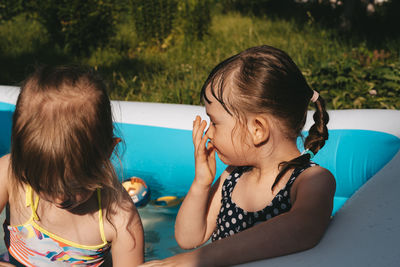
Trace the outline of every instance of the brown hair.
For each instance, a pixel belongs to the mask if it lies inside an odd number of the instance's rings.
[[[105,85],[100,77],[88,70],[75,66],[59,66],[55,67],[41,67],[25,80],[21,88],[13,117],[11,151],[11,168],[14,179],[21,185],[26,184],[30,185],[35,192],[51,199],[58,198],[73,202],[78,194],[85,194],[95,191],[98,187],[102,189],[103,202],[107,212],[107,220],[112,212],[112,204],[121,203],[121,187],[110,158],[114,147],[114,131],[110,101],[107,94]]]
[[[300,135],[306,120],[308,106],[313,93],[301,72],[291,58],[283,51],[270,46],[264,45],[250,48],[221,62],[213,69],[202,87],[201,95],[207,102],[211,102],[205,94],[207,88],[210,87],[211,93],[230,115],[235,115],[239,122],[244,122],[246,113],[258,114],[267,113],[277,118],[283,126],[283,130],[286,137],[294,140]],[[326,125],[329,119],[323,98],[319,96],[315,103],[314,124],[310,129],[303,146],[315,154],[323,147],[328,137],[328,131]],[[308,164],[310,160],[310,154],[304,154],[289,161],[280,163],[280,171],[272,187],[273,188],[284,174],[290,169]]]

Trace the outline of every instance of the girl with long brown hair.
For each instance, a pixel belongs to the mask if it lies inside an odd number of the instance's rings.
[[[72,66],[42,67],[26,79],[22,86],[13,117],[11,153],[0,159],[0,212],[8,202],[10,217],[6,229],[9,239],[8,249],[12,264],[30,266],[46,266],[53,263],[75,266],[97,266],[101,265],[126,266],[134,266],[143,262],[143,228],[136,208],[128,195],[119,182],[110,158],[119,139],[115,137],[110,102],[102,79],[90,71]]]

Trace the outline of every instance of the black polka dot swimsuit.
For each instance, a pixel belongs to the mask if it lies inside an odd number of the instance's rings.
[[[290,210],[291,206],[290,195],[290,189],[295,180],[301,172],[311,166],[315,166],[315,163],[310,163],[308,166],[295,169],[284,188],[278,192],[271,202],[264,209],[254,212],[249,212],[242,209],[235,204],[232,200],[232,193],[237,182],[243,173],[251,167],[237,167],[226,179],[222,187],[222,191],[221,208],[216,221],[217,226],[212,235],[212,241],[214,241],[230,236],[249,228],[257,224]]]

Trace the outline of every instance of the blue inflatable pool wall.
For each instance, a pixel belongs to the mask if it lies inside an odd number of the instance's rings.
[[[142,177],[152,189],[153,197],[164,195],[184,196],[189,189],[194,175],[194,164],[192,139],[190,130],[168,128],[117,122],[115,123],[116,135],[121,137],[125,141],[117,147],[120,161],[115,158],[114,161],[121,180],[133,176]],[[387,164],[400,149],[400,137],[384,132],[358,129],[330,129],[329,134],[329,139],[313,160],[320,165],[330,170],[336,178],[337,186],[334,202],[333,214],[367,181]],[[1,127],[0,142],[0,155],[8,154],[10,147],[12,115],[15,108],[13,104],[0,102],[0,123]],[[219,160],[216,167],[219,175],[226,166]],[[298,138],[298,147],[302,151],[302,138]],[[306,136],[307,132],[302,133]]]

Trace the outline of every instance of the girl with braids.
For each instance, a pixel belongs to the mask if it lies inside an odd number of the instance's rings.
[[[177,216],[175,228],[175,236],[178,243],[182,248],[189,249],[198,247],[211,238],[212,243],[190,252],[181,254],[162,261],[148,263],[149,265],[216,266],[226,266],[283,255],[307,249],[316,245],[323,235],[330,220],[335,189],[335,179],[329,171],[313,163],[311,159],[323,146],[328,137],[327,127],[328,117],[322,97],[315,91],[310,88],[299,69],[287,54],[280,50],[269,46],[252,47],[227,59],[214,68],[203,86],[201,94],[204,100],[206,111],[210,119],[210,126],[203,136],[207,123],[198,116],[193,123],[193,141],[195,149],[195,178]],[[296,140],[305,124],[308,106],[310,102],[315,105],[314,123],[305,141],[305,151],[301,154],[296,145]],[[216,172],[215,151],[228,167],[213,184]]]
[[[52,264],[66,266],[134,266],[143,262],[143,229],[137,210],[126,191],[119,182],[110,158],[119,139],[115,137],[110,103],[105,86],[101,79],[91,72],[75,67],[43,67],[29,77],[22,86],[13,117],[11,153],[0,158],[0,211],[8,204],[10,214],[5,226],[6,239],[11,263],[17,266],[48,266]]]

